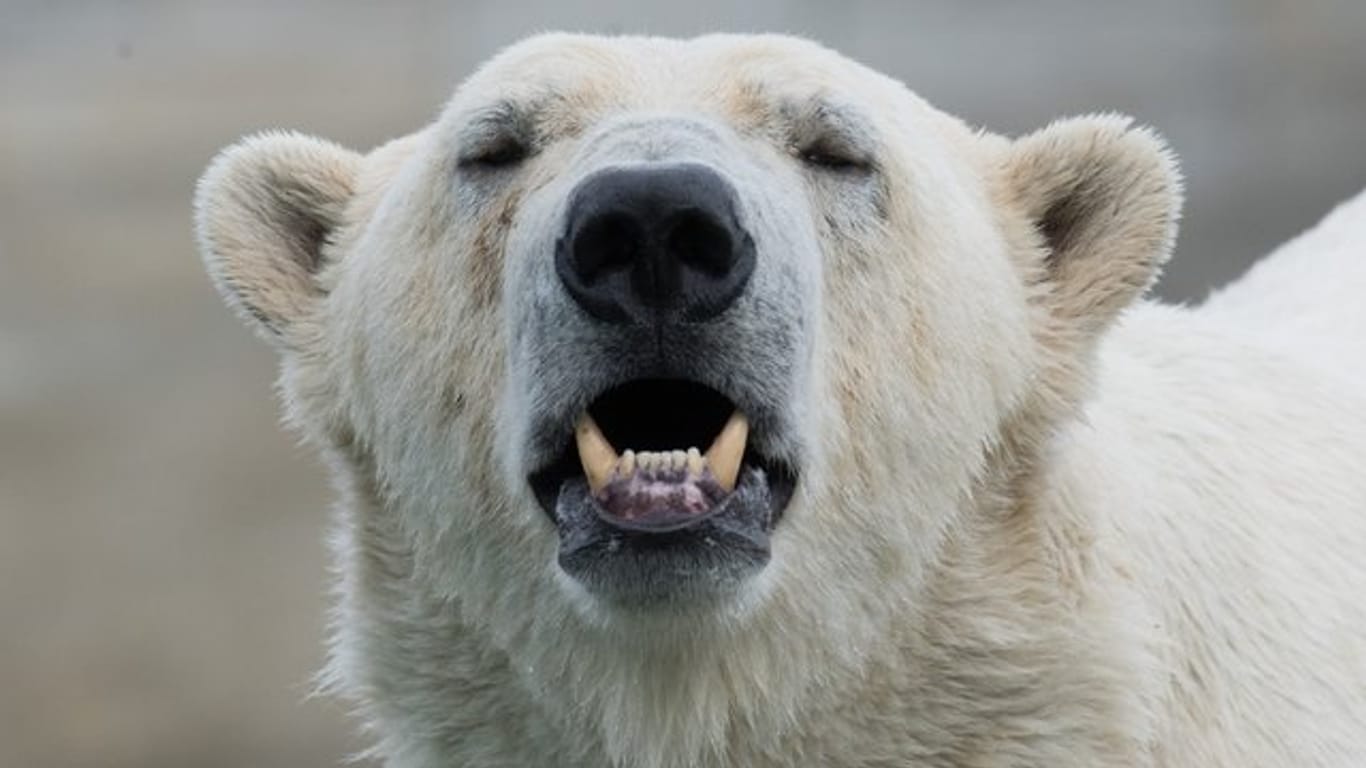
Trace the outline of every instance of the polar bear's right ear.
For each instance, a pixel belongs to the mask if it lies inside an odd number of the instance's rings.
[[[316,278],[326,240],[343,221],[344,212],[353,194],[362,156],[330,142],[291,133],[269,133],[249,137],[221,152],[200,179],[195,196],[196,225],[199,248],[209,274],[226,302],[275,345],[290,346],[290,327],[308,314],[322,293]]]
[[[1012,143],[1006,150],[1001,181],[1007,205],[1021,211],[1042,243],[1041,263],[1029,265],[1039,270],[1050,312],[1093,337],[1154,283],[1172,248],[1181,201],[1181,182],[1174,158],[1158,136],[1145,128],[1132,127],[1127,116],[1099,115],[1061,120]]]

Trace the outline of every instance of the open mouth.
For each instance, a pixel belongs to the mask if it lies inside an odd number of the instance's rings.
[[[760,481],[767,489],[767,509],[749,511],[764,517],[762,528],[770,528],[789,501],[795,482],[794,473],[780,463],[767,460],[751,448],[749,418],[722,393],[696,382],[673,379],[641,379],[616,386],[595,399],[577,419],[573,440],[551,465],[531,475],[531,485],[544,510],[556,523],[564,524],[567,487],[585,483],[592,509],[600,520],[616,529],[644,533],[665,533],[693,527],[727,509],[741,483]]]
[[[749,416],[722,393],[695,382],[673,379],[641,379],[616,386],[599,396],[578,416],[573,437],[555,460],[528,478],[538,501],[555,525],[560,541],[558,563],[564,571],[596,594],[624,605],[638,606],[729,595],[769,561],[770,533],[792,496],[797,475],[785,463],[769,460],[756,450]]]

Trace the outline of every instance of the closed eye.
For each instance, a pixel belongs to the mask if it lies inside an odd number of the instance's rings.
[[[532,123],[526,109],[509,102],[502,102],[482,109],[471,117],[460,132],[457,165],[463,169],[486,170],[506,169],[515,166],[532,154],[534,144]]]
[[[473,147],[459,156],[458,163],[462,168],[485,168],[489,169],[504,168],[518,164],[529,156],[530,149],[527,143],[514,136],[500,136],[485,144]]]
[[[808,167],[818,171],[848,173],[869,172],[874,170],[871,131],[865,117],[849,106],[833,104],[823,99],[817,99],[788,110],[794,115],[791,138],[792,153]]]
[[[806,165],[830,171],[866,171],[871,169],[871,163],[866,156],[859,152],[852,151],[846,147],[835,146],[822,142],[818,142],[814,144],[798,150],[799,157]]]

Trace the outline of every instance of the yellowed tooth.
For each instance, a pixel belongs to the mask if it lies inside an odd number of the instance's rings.
[[[585,412],[576,426],[575,435],[580,459],[591,491],[596,493],[602,489],[611,478],[614,469],[618,462],[618,455],[591,416]]]
[[[728,492],[734,489],[746,445],[748,430],[748,420],[738,409],[731,416],[713,442],[706,454],[706,460],[719,485]]]
[[[680,470],[684,468],[687,458],[686,452],[682,450],[674,450],[671,454],[671,468],[674,470]]]
[[[705,465],[704,460],[696,447],[690,447],[686,453],[687,466],[689,475],[694,476],[700,476]]]
[[[642,451],[637,454],[637,462],[640,470],[644,473],[648,473],[652,471],[656,455],[652,452]]]
[[[620,460],[617,467],[618,473],[623,477],[631,475],[635,471],[636,465],[636,453],[632,450],[628,449],[622,453]]]

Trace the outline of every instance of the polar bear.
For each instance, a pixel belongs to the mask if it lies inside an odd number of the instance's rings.
[[[395,768],[450,766],[1347,766],[1366,762],[1366,303],[1366,201],[1359,200],[1200,308],[1164,306],[1142,300],[1172,247],[1181,191],[1174,160],[1157,136],[1114,115],[1062,120],[1016,140],[966,127],[887,78],[808,41],[776,36],[710,36],[687,41],[551,35],[513,45],[464,82],[433,125],[365,154],[289,132],[252,136],[220,154],[197,187],[197,232],[208,272],[228,302],[279,351],[286,418],[327,456],[341,492],[335,550],[341,586],[327,683],[355,700],[376,736],[374,754]]]

